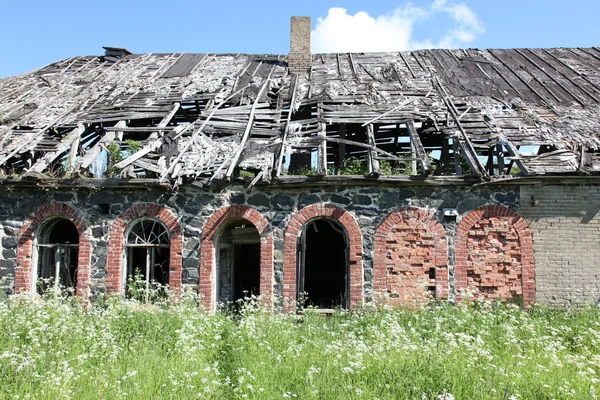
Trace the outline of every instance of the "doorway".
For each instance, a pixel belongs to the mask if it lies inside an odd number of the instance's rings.
[[[261,249],[260,235],[253,224],[245,220],[233,222],[226,227],[219,239],[218,246],[218,299],[220,303],[225,304],[249,297],[253,295],[260,295],[260,279]]]
[[[347,307],[348,282],[347,278],[348,252],[347,236],[343,228],[334,220],[325,218],[313,220],[307,223],[299,239],[297,277],[297,298],[307,306],[322,308]]]

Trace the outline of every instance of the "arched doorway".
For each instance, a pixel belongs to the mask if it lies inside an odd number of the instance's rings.
[[[75,289],[77,286],[77,277],[79,242],[79,234],[75,225],[69,220],[65,218],[53,218],[45,223],[40,230],[37,239],[36,247],[37,253],[37,257],[36,270],[32,273],[36,291],[41,294],[50,289]]]
[[[255,225],[246,220],[237,220],[231,222],[225,227],[218,240],[218,258],[217,269],[218,273],[217,294],[218,301],[223,304],[236,301],[253,295],[260,295],[261,251],[261,240],[260,235]]]
[[[297,275],[297,298],[304,301],[304,305],[322,308],[347,307],[348,291],[348,243],[347,236],[342,226],[334,220],[327,218],[319,218],[306,223],[299,239],[298,250]]]

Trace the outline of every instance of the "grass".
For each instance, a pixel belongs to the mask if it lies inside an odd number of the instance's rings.
[[[330,317],[307,313],[301,321],[294,315],[264,313],[254,302],[237,314],[207,315],[188,303],[167,307],[111,299],[83,311],[71,298],[51,297],[43,298],[10,297],[0,303],[0,398],[18,398],[53,399],[57,398],[96,399],[134,398],[279,399],[595,399],[600,367],[600,313],[593,307],[573,311],[536,307],[524,312],[513,306],[479,303],[457,306],[437,302],[419,310],[381,308],[377,311],[339,312]]]

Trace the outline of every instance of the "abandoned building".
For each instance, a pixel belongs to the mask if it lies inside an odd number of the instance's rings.
[[[168,285],[175,297],[185,288],[196,289],[206,309],[256,293],[267,303],[288,307],[297,299],[319,308],[354,307],[377,302],[413,306],[433,298],[462,300],[466,295],[501,300],[559,305],[600,300],[600,48],[573,48],[489,50],[429,50],[376,53],[310,54],[310,17],[292,17],[290,54],[286,55],[210,54],[134,54],[124,48],[106,47],[104,55],[73,57],[20,76],[0,79],[0,272],[14,293],[35,293],[59,284],[91,299],[110,293],[126,295],[131,276]]]

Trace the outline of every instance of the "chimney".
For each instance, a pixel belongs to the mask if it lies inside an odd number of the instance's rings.
[[[291,16],[290,43],[290,52],[288,56],[288,67],[290,73],[299,73],[306,72],[310,69],[312,62],[312,57],[310,49],[311,17],[307,16]]]

